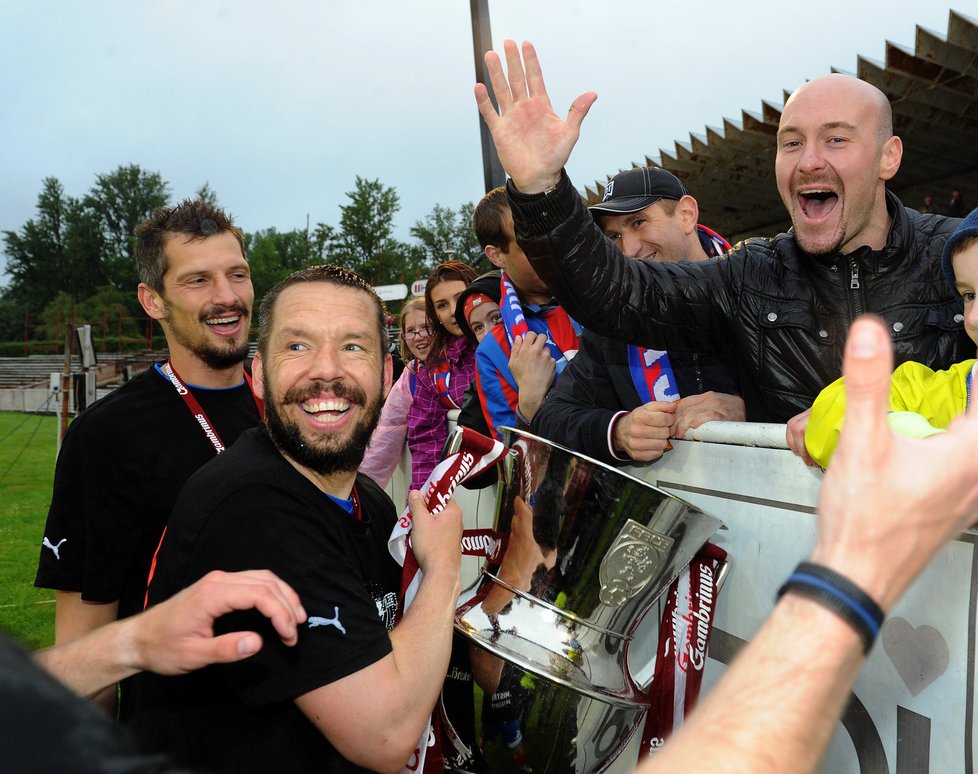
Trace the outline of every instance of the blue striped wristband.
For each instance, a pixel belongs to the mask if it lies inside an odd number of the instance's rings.
[[[858,633],[863,641],[865,654],[869,652],[879,632],[884,616],[883,611],[869,596],[853,583],[843,576],[828,568],[809,562],[802,562],[780,588],[777,595],[779,599],[784,593],[791,591],[818,603],[833,611],[851,625]]]

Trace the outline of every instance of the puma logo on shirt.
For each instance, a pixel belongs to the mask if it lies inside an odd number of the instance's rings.
[[[309,628],[315,628],[319,626],[333,626],[345,635],[347,633],[339,618],[339,611],[338,606],[334,606],[334,617],[330,619],[322,617],[314,616],[309,617],[308,622]]]
[[[46,536],[42,539],[42,546],[50,549],[54,554],[57,560],[60,560],[59,550],[62,544],[63,544],[67,541],[67,537],[62,539],[55,545],[50,542]]]

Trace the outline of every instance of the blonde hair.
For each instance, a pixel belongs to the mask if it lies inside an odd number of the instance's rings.
[[[399,349],[403,362],[406,364],[415,357],[407,346],[404,336],[404,328],[407,315],[411,312],[420,312],[425,320],[425,324],[428,325],[425,302],[425,297],[415,297],[406,301],[402,307],[399,317],[399,328],[400,330],[398,343]]]

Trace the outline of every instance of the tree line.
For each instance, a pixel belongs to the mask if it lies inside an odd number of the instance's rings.
[[[0,341],[56,339],[64,337],[64,321],[111,320],[111,330],[122,336],[139,338],[144,316],[134,293],[138,280],[134,258],[134,228],[158,207],[173,203],[169,185],[160,174],[132,164],[98,176],[90,190],[81,197],[69,196],[56,176],[43,179],[34,216],[18,230],[2,232],[8,284],[0,290]],[[284,232],[271,228],[243,234],[257,300],[286,274],[314,263],[336,263],[356,272],[375,285],[408,282],[426,276],[437,263],[453,258],[481,268],[482,254],[470,225],[474,203],[464,203],[456,209],[439,205],[410,228],[411,242],[402,242],[393,235],[401,199],[393,187],[357,176],[335,224],[320,223]],[[195,196],[218,204],[216,193],[204,182]]]

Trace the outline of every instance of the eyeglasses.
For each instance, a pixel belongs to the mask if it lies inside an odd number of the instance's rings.
[[[431,329],[427,327],[415,329],[407,329],[402,332],[403,338],[406,340],[410,340],[418,338],[426,338],[432,335]]]

